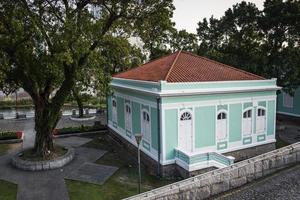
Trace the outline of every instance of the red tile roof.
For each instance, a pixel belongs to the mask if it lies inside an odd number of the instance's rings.
[[[179,51],[164,57],[154,60],[135,68],[129,70],[125,72],[119,73],[112,76],[118,78],[130,79],[148,81],[152,81],[157,82],[163,80],[169,82],[194,82],[217,81],[222,81],[245,80],[264,80],[264,78],[260,76],[223,64],[209,59],[204,57],[199,56],[183,51]]]

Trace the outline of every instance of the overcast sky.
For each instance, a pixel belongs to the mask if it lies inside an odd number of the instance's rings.
[[[189,32],[196,33],[197,23],[204,18],[209,18],[213,15],[218,18],[222,16],[226,10],[236,3],[241,2],[241,0],[174,0],[174,4],[176,9],[174,12],[173,20],[176,24],[176,27],[178,30],[185,29]],[[258,8],[262,10],[264,0],[249,0],[247,1],[255,3]]]

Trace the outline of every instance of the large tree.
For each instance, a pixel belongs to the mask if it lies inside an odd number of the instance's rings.
[[[47,0],[43,1],[39,0],[19,0],[13,1],[1,0],[0,5],[0,72],[2,80],[5,84],[16,85],[23,88],[32,98],[35,108],[35,122],[36,138],[34,147],[34,151],[37,156],[48,156],[53,150],[52,132],[60,118],[60,111],[66,99],[70,94],[77,81],[77,73],[84,73],[85,69],[89,69],[89,63],[97,63],[101,58],[101,51],[104,47],[103,43],[106,37],[110,37],[124,30],[124,32],[133,30],[137,27],[142,27],[143,21],[151,20],[151,14],[163,8],[172,11],[172,1],[152,0],[145,1],[129,0],[124,0],[120,1],[114,0]],[[93,15],[90,11],[95,9],[99,11],[99,15]]]
[[[278,79],[278,84],[282,86],[292,93],[295,88],[300,84],[300,50],[299,46],[300,34],[300,2],[295,0],[266,0],[264,4],[264,9],[260,11],[253,3],[242,2],[235,5],[226,11],[222,17],[218,19],[211,17],[209,20],[205,19],[199,22],[197,31],[200,42],[198,53],[227,64],[232,65],[263,76],[270,78],[274,77]]]

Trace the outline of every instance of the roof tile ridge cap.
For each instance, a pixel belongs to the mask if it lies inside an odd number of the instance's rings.
[[[194,54],[185,51],[184,53],[186,53],[195,57],[198,57],[204,59],[208,61],[215,62],[213,63],[219,64],[223,66],[237,71],[250,75],[255,76],[259,78],[265,79],[267,79],[263,77],[247,71],[234,67],[230,66],[220,62],[207,58],[203,56],[201,56]]]
[[[173,68],[177,61],[180,54],[181,54],[182,50],[179,50],[175,58],[174,59],[174,60],[166,76],[164,80],[167,81],[167,79],[168,79]]]
[[[164,58],[172,55],[173,54],[175,54],[173,53],[171,54],[168,54],[158,58],[152,59],[154,60],[149,60],[148,62],[141,64],[135,67],[134,67],[122,72],[118,72],[112,75],[113,78],[115,75],[119,75],[125,73],[136,69],[145,65],[153,62]]]

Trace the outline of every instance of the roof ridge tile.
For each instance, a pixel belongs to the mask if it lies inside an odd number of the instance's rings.
[[[166,82],[175,64],[178,59],[179,55],[181,54],[182,50],[177,51],[179,52],[175,52],[177,53],[176,57],[175,57],[173,62],[165,78],[164,79]]]

